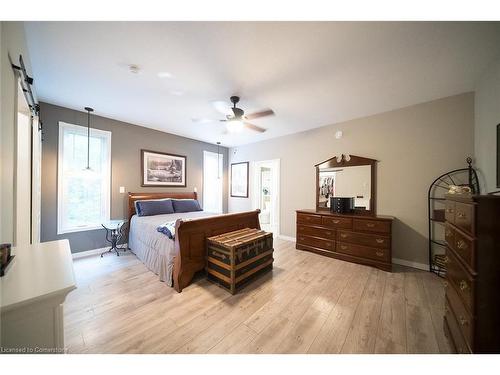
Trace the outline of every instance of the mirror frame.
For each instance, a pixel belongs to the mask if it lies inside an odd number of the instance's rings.
[[[370,206],[370,210],[355,209],[353,214],[372,216],[376,216],[376,166],[377,160],[353,155],[349,155],[350,159],[346,161],[346,155],[342,154],[340,157],[340,161],[338,161],[337,156],[335,156],[327,160],[315,165],[316,169],[316,210],[321,211],[330,211],[330,208],[320,207],[319,204],[319,175],[320,169],[359,166],[367,165],[371,166],[371,187]]]

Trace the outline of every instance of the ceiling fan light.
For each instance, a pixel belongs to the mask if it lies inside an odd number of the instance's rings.
[[[241,132],[243,129],[244,125],[242,121],[237,120],[233,120],[231,121],[227,121],[226,126],[228,132],[232,133]]]

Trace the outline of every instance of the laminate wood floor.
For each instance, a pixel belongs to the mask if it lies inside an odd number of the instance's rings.
[[[180,294],[164,284],[129,251],[118,258],[113,254],[83,258],[74,261],[78,289],[69,294],[65,304],[65,341],[69,353],[449,353],[453,350],[443,332],[444,289],[441,279],[430,273],[401,267],[390,273],[297,250],[292,242],[275,239],[275,268],[233,296],[201,276]]]

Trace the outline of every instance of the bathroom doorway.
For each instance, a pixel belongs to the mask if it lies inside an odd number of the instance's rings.
[[[254,162],[253,174],[254,187],[253,191],[252,204],[255,209],[260,209],[261,211],[259,218],[262,230],[272,232],[275,236],[279,235],[280,226],[280,159],[271,160]]]

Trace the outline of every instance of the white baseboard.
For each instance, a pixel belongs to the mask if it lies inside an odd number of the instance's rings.
[[[73,259],[77,259],[95,255],[106,251],[109,250],[110,246],[106,246],[108,247],[94,249],[75,253],[71,254]],[[117,246],[121,247],[119,248],[128,248],[128,244],[121,244]]]
[[[392,261],[392,263],[408,267],[422,270],[427,271],[429,271],[429,267],[427,264],[416,262],[409,261],[402,259],[397,258],[393,258]]]
[[[278,236],[277,234],[277,238],[288,241],[296,242],[296,238],[294,237],[283,235],[279,234]]]

